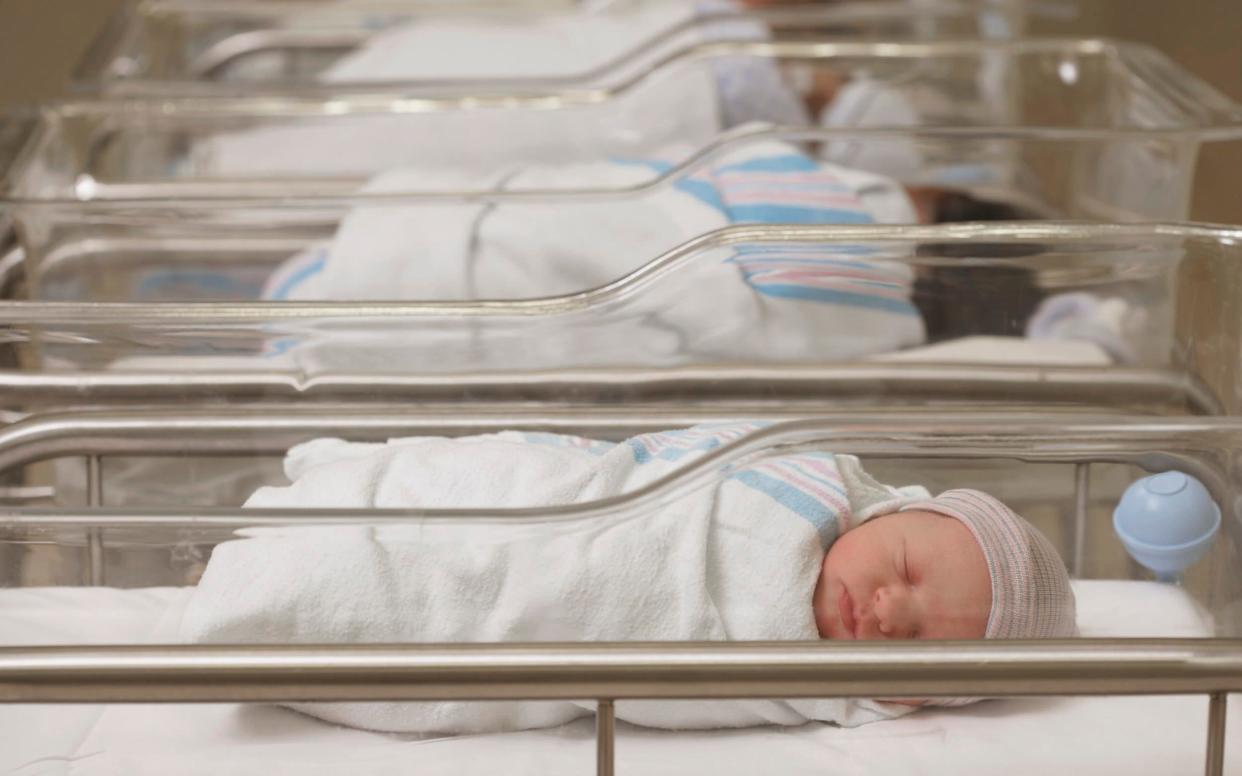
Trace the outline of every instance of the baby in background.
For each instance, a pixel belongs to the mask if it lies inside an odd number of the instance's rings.
[[[761,423],[727,423],[635,436],[618,444],[558,434],[514,432],[457,438],[419,437],[371,445],[324,438],[293,448],[285,460],[290,486],[259,489],[247,507],[465,509],[455,520],[246,530],[247,537],[218,545],[181,619],[182,638],[196,643],[437,643],[530,641],[710,641],[735,640],[1056,638],[1074,635],[1074,602],[1065,568],[1051,545],[1034,527],[992,497],[973,490],[952,490],[933,498],[921,486],[891,487],[873,480],[855,457],[812,450],[704,461],[716,451],[761,430]],[[592,712],[590,703],[413,703],[296,704],[292,707],[331,722],[382,731],[429,733],[485,732],[555,726]],[[711,702],[623,701],[616,706],[619,719],[646,726],[679,729],[803,724],[813,719],[851,726],[908,713],[911,706],[850,699]],[[597,501],[635,492],[648,494],[636,506],[568,520],[534,509],[527,520],[489,519],[489,508],[549,507]]]

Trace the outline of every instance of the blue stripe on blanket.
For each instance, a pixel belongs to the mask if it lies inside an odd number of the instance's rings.
[[[717,187],[710,182],[699,178],[690,178],[680,180],[674,184],[674,188],[695,198],[718,211],[732,222],[733,218]]]
[[[829,304],[843,305],[883,311],[906,316],[918,317],[919,313],[912,303],[904,299],[892,299],[812,286],[785,284],[762,284],[750,283],[757,291],[767,296]]]
[[[797,205],[783,205],[773,202],[739,205],[730,204],[729,182],[720,182],[698,175],[678,179],[673,185],[675,189],[691,196],[719,212],[731,223],[823,225],[828,224],[872,224],[874,220],[869,213],[859,209]],[[788,174],[822,172],[819,162],[799,153],[771,157],[762,157],[714,168],[709,174],[745,173]],[[849,186],[825,178],[822,182],[795,181],[787,182],[766,182],[765,186],[776,191],[798,191],[819,190],[825,193],[850,192]],[[668,173],[674,165],[661,160],[613,159],[616,163],[644,166],[661,175]]]
[[[827,225],[832,224],[873,224],[873,219],[868,213],[858,210],[839,209],[828,207],[810,207],[770,204],[737,205],[728,206],[726,212],[731,222],[738,223]]]
[[[817,533],[822,546],[827,547],[836,539],[839,533],[838,519],[835,510],[821,500],[789,483],[766,474],[751,470],[744,470],[733,474],[731,478],[744,485],[767,495],[784,507],[810,523]]]
[[[327,254],[326,250],[321,250],[318,256],[315,260],[300,268],[282,282],[269,296],[269,300],[285,300],[293,289],[310,278],[320,273],[325,269]]]
[[[808,156],[801,154],[783,154],[777,156],[753,158],[742,162],[723,166],[716,169],[717,173],[744,172],[767,173],[795,173],[820,171],[820,165]]]
[[[692,453],[705,452],[742,437],[746,434],[768,425],[769,421],[751,421],[747,422],[724,422],[712,424],[705,424],[689,429],[644,434],[625,440],[638,464],[646,463],[656,458],[667,461],[674,462]]]
[[[896,266],[888,266],[883,262],[869,262],[840,258],[844,256],[867,255],[862,246],[773,246],[738,246],[734,255],[724,261],[737,266],[745,282],[761,294],[775,298],[790,299],[884,311],[917,318],[919,312],[909,300],[911,280]]]
[[[674,182],[674,188],[706,204],[719,212],[728,219],[729,212],[715,185],[708,181],[701,178],[681,178]],[[674,166],[670,163],[658,160],[613,159],[615,163],[643,166],[649,168],[658,174],[663,175],[670,171]]]
[[[679,447],[657,447],[642,437],[637,437],[626,440],[638,464],[646,463],[657,458],[666,461],[674,462],[693,452],[705,452],[720,446],[725,441],[717,437],[705,438],[695,443]],[[682,432],[665,432],[671,436]]]

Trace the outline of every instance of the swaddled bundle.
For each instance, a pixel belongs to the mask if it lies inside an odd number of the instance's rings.
[[[264,297],[271,299],[422,300],[513,299],[580,292],[619,280],[661,254],[705,234],[736,223],[826,224],[913,220],[910,204],[898,184],[876,176],[820,163],[782,142],[750,143],[690,177],[638,194],[595,202],[425,204],[360,208],[345,217],[331,246],[294,257],[271,276]],[[666,365],[689,359],[823,361],[891,351],[923,342],[923,320],[910,299],[914,277],[910,267],[854,245],[755,245],[688,254],[604,309],[596,308],[574,320],[545,316],[512,322],[480,333],[459,325],[433,340],[427,331],[399,331],[381,340],[364,337],[344,348],[339,339],[305,367],[315,372],[359,361],[374,369],[403,363],[402,345],[424,362],[433,343],[444,351],[432,361],[489,367],[563,368],[569,352],[578,366],[631,364]],[[509,175],[503,188],[566,188],[593,182],[623,187],[638,183],[666,166],[659,161],[613,161],[588,164],[526,167]],[[378,177],[370,186],[375,191],[402,190],[418,172],[402,170]]]
[[[919,219],[904,189],[892,179],[819,161],[790,144],[772,140],[748,143],[689,175],[652,189],[596,201],[422,203],[357,208],[345,216],[330,246],[298,256],[277,270],[266,285],[265,298],[277,300],[341,299],[346,300],[450,300],[542,297],[579,292],[615,281],[662,254],[710,232],[738,224],[830,225],[835,224],[916,223]],[[625,189],[638,186],[672,167],[666,160],[613,160],[587,163],[521,166],[492,175],[481,188],[508,191],[551,191],[584,188]],[[373,194],[406,191],[429,185],[447,190],[477,188],[480,179],[466,172],[431,177],[421,169],[399,169],[375,177],[365,189]],[[910,269],[897,263],[874,262],[867,268],[892,286],[912,282]],[[836,278],[850,278],[859,261],[836,269]],[[738,278],[716,262],[722,281],[738,285]],[[803,268],[813,272],[817,266],[806,261]]]
[[[810,640],[820,638],[811,605],[826,547],[841,533],[926,493],[922,488],[894,489],[873,481],[853,457],[810,452],[768,458],[725,471],[725,478],[627,517],[513,525],[482,521],[424,524],[265,530],[219,545],[183,617],[182,636],[194,642],[289,643],[694,640]],[[536,507],[596,500],[641,488],[759,426],[752,422],[643,435],[617,445],[561,435],[512,432],[456,439],[411,438],[370,445],[323,439],[294,448],[285,462],[291,486],[261,489],[247,502],[249,507]],[[590,713],[591,704],[563,703],[421,703],[303,704],[295,707],[330,721],[385,731],[456,732],[515,729],[555,725]],[[901,713],[886,704],[839,700],[710,702],[629,702],[618,704],[619,717],[641,725],[676,728],[790,724],[821,720],[853,725]]]

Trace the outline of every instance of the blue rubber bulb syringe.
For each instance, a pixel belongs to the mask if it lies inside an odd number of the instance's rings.
[[[1195,478],[1178,471],[1168,471],[1137,480],[1126,489],[1114,511],[1113,522],[1115,531],[1127,551],[1136,562],[1154,572],[1160,581],[1177,582],[1184,570],[1201,559],[1210,548],[1221,521],[1221,511],[1205,486]]]

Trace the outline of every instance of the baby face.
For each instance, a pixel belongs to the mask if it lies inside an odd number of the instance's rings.
[[[984,636],[992,602],[990,577],[984,554],[968,528],[958,520],[931,512],[907,511],[877,517],[842,535],[825,556],[813,601],[814,614],[820,637],[828,639],[980,639]]]

